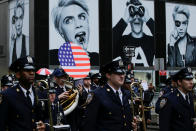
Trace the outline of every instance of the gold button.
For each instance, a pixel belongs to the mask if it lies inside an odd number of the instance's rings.
[[[36,129],[33,129],[33,131],[36,131]]]
[[[17,113],[16,117],[19,118],[19,115]]]
[[[110,112],[107,114],[111,115],[113,113]]]
[[[34,119],[32,119],[32,122],[34,122]]]
[[[34,110],[32,108],[32,113],[34,113]]]
[[[128,124],[124,123],[124,127],[125,126]]]
[[[125,115],[123,115],[123,118],[125,118]]]

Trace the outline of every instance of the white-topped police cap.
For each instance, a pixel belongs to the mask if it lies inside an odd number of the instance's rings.
[[[107,73],[116,73],[125,74],[125,66],[123,65],[123,61],[121,60],[116,60],[118,61],[113,61],[107,64],[102,68],[102,72]]]
[[[174,77],[176,77],[174,78],[178,80],[181,79],[193,79],[194,78],[193,75],[192,71],[190,67],[186,67],[182,69],[177,72]]]
[[[18,59],[12,63],[9,69],[14,72],[18,72],[22,70],[35,70],[34,61],[34,59],[30,56],[25,56],[27,57],[23,57]]]

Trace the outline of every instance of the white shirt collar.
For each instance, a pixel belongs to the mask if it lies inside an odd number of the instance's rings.
[[[117,90],[120,96],[122,93],[121,88],[117,89],[119,90],[114,89],[111,85],[109,85],[109,82],[108,84],[111,88],[114,92],[115,94]]]
[[[185,100],[186,100],[186,94],[182,92],[182,91],[178,89],[178,90],[182,95]],[[188,95],[188,94],[187,93],[187,95]]]
[[[26,96],[26,94],[27,90],[20,85],[21,88],[25,96]],[[31,84],[31,87],[29,89],[30,94],[32,94],[33,93],[32,86]]]

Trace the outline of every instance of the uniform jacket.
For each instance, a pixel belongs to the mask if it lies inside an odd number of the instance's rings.
[[[166,97],[167,101],[165,105],[160,109],[159,117],[160,131],[193,131],[193,123],[191,119],[194,117],[193,102],[192,97],[193,96],[189,95],[190,104],[187,103],[181,94],[178,90],[175,90],[174,92],[167,95]]]
[[[187,33],[186,36],[187,34],[187,38],[186,53],[184,57],[185,60],[185,66],[183,60],[183,58],[182,60],[183,57],[180,53],[180,51],[178,47],[178,42],[179,44],[180,39],[176,41],[177,42],[173,45],[175,46],[168,46],[168,65],[172,67],[177,67],[192,66],[196,66],[196,43],[194,39]]]
[[[29,104],[28,105],[27,99],[21,89],[19,85],[17,85],[12,88],[10,88],[3,92],[1,92],[2,98],[2,100],[0,106],[0,129],[1,131],[5,131],[6,126],[8,129],[8,131],[31,131],[36,128],[35,123],[42,119],[42,117],[41,119],[42,113],[38,104],[35,93],[34,88],[33,89],[34,95],[35,97],[34,104],[33,106]]]
[[[177,89],[175,88],[170,85],[171,86],[166,86],[164,89],[163,87],[160,93],[161,93],[161,97],[160,95],[155,105],[155,112],[159,114],[160,108],[160,104],[161,100],[163,97],[167,97],[167,96],[171,91],[172,93]]]
[[[123,106],[121,103],[117,98],[113,91],[109,85],[105,85],[103,88],[99,88],[93,91],[94,95],[93,99],[92,100],[88,106],[87,104],[86,112],[86,116],[84,122],[84,131],[130,131],[132,128],[132,123],[131,125],[132,120],[132,116],[130,106],[128,100],[128,99],[130,96],[129,91],[127,91],[121,88],[121,90],[123,94]]]

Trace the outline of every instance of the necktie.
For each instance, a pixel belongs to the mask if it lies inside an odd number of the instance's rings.
[[[118,90],[117,92],[116,90],[116,96],[118,101],[122,104],[121,101],[119,94]]]
[[[187,103],[189,104],[189,99],[187,94],[185,97]]]
[[[29,97],[30,92],[31,91],[27,90],[26,95],[28,103],[28,104],[32,106],[32,102],[30,96]]]

